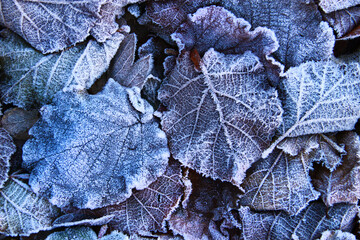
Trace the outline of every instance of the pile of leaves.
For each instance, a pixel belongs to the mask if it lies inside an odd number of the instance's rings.
[[[0,239],[46,240],[69,239],[78,240],[163,239],[355,239],[359,231],[360,167],[360,140],[357,122],[360,114],[360,0],[148,0],[54,0],[48,1],[0,0],[0,94],[2,103],[0,137]]]

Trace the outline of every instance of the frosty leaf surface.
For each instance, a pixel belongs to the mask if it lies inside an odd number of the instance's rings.
[[[45,240],[96,240],[98,239],[96,233],[91,228],[87,227],[76,227],[74,228],[67,228],[63,231],[55,232],[49,235]]]
[[[284,127],[281,135],[263,154],[264,159],[274,148],[274,147],[286,137],[293,137],[311,134],[351,130],[354,128],[355,124],[360,116],[360,65],[357,63],[338,63],[331,61],[323,61],[321,62],[309,62],[290,69],[285,74],[285,78],[283,82],[282,96],[284,108],[283,123]]]
[[[0,232],[10,236],[19,236],[17,235],[26,236],[43,230],[47,230],[51,229],[52,221],[60,215],[60,210],[48,202],[45,198],[37,196],[27,185],[17,180],[10,179],[0,191]]]
[[[5,182],[8,178],[8,174],[10,167],[10,162],[9,162],[11,157],[15,152],[16,151],[16,147],[10,135],[4,128],[0,128],[0,188],[3,187]]]
[[[316,5],[313,0],[300,0],[296,1],[280,0],[276,1],[268,0],[224,0],[222,5],[239,17],[243,18],[250,23],[253,28],[260,26],[269,28],[274,31],[279,44],[279,48],[274,54],[275,58],[287,67],[296,66],[304,62],[311,60],[325,60],[331,56],[335,40],[333,31],[326,22],[322,22],[322,17]]]
[[[137,39],[135,34],[130,34],[125,38],[113,60],[113,65],[110,71],[110,77],[111,77],[122,85],[126,87],[132,87],[136,86],[142,89],[146,81],[147,77],[152,69],[153,63],[151,55],[147,55],[141,58],[134,63],[136,47]]]
[[[360,4],[360,1],[358,0],[320,0],[319,2],[319,6],[322,8],[325,13],[327,13],[331,12],[348,8]]]
[[[127,240],[130,238],[121,232],[115,231],[114,231],[109,234],[101,238],[101,240]]]
[[[72,89],[83,90],[90,88],[93,83],[106,71],[123,38],[123,34],[117,33],[110,39],[105,42],[100,44],[93,40],[66,50],[60,53],[44,55],[35,50],[31,47],[23,40],[16,35],[7,31],[2,31],[3,38],[0,38],[0,65],[2,66],[7,77],[0,85],[0,89],[3,98],[6,103],[12,103],[22,108],[38,107],[50,103],[55,93],[62,90],[68,90]]]
[[[222,7],[211,6],[200,9],[188,17],[186,21],[180,26],[172,36],[172,37],[177,43],[180,50],[184,49],[188,51],[195,48],[201,54],[212,48],[220,52],[234,54],[243,53],[246,51],[251,51],[260,58],[270,54],[278,49],[278,44],[274,32],[264,27],[257,27],[254,31],[250,31],[250,24],[245,20],[241,18],[236,18],[233,14]]]
[[[74,45],[79,42],[83,41],[88,36],[91,29],[100,18],[100,8],[105,1],[101,0],[61,0],[39,1],[13,0],[15,1],[2,0],[0,12],[0,24],[11,29],[27,41],[31,45],[38,50],[44,53],[52,53]]]
[[[98,210],[98,214],[112,214],[116,216],[108,225],[112,228],[130,234],[154,231],[164,231],[165,221],[178,204],[183,193],[183,187],[180,164],[176,162],[171,162],[165,173],[146,188],[140,191],[134,191],[131,197],[124,202]]]
[[[332,231],[326,230],[328,231],[323,232],[320,239],[318,240],[356,240],[356,236],[351,233],[347,232],[344,232],[340,230]]]
[[[322,199],[327,206],[332,206],[337,203],[347,203],[356,204],[360,198],[360,140],[358,135],[353,132],[346,132],[338,135],[338,143],[345,145],[346,155],[342,155],[342,164],[332,171],[324,167],[320,167],[314,171],[312,178],[314,186],[322,195]]]
[[[360,7],[353,7],[353,8],[341,10],[327,14],[325,14],[325,18],[328,23],[333,27],[336,33],[337,38],[340,38],[347,34],[359,24],[360,24]]]
[[[320,195],[320,193],[314,190],[309,174],[309,168],[308,155],[302,152],[298,155],[294,157],[288,155],[282,151],[276,149],[268,158],[257,161],[247,172],[247,176],[241,186],[245,190],[245,194],[240,198],[240,204],[249,206],[253,209],[258,210],[283,210],[292,215],[296,215],[309,204],[309,202],[317,199]]]
[[[253,212],[247,207],[240,207],[239,212],[242,223],[242,239],[290,239],[309,240],[319,238],[324,230],[336,230],[351,231],[354,219],[358,211],[356,206],[343,204],[337,205],[328,209],[324,204],[317,202],[313,202],[305,209],[297,215],[292,217],[283,212]]]
[[[170,150],[174,157],[185,165],[205,175],[217,179],[229,181],[239,185],[251,163],[259,159],[262,151],[268,146],[275,130],[280,124],[282,111],[280,102],[277,97],[277,92],[267,84],[266,77],[261,64],[256,56],[247,51],[244,55],[224,55],[211,49],[204,56],[200,64],[201,72],[197,71],[187,52],[178,58],[176,65],[160,88],[158,97],[168,110],[164,112],[161,118],[163,130],[167,133],[170,142]]]
[[[68,92],[61,92],[55,97],[52,105],[48,105],[42,108],[42,117],[29,132],[34,138],[27,141],[23,148],[23,166],[31,171],[29,183],[35,192],[44,196],[57,206],[64,207],[70,204],[79,208],[98,208],[123,201],[130,196],[132,188],[141,189],[146,187],[164,173],[168,160],[169,154],[165,133],[159,129],[158,123],[154,120],[152,107],[140,97],[140,90],[136,88],[125,88],[110,78],[103,91],[95,95],[79,94]]]

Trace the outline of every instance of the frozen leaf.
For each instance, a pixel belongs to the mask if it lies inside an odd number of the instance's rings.
[[[311,180],[309,174],[309,169],[310,165],[308,161],[308,155],[302,152],[297,156],[293,157],[279,150],[275,150],[268,158],[259,160],[248,170],[247,175],[241,187],[245,190],[245,194],[241,197],[240,202],[241,205],[246,205],[256,210],[283,210],[292,215],[296,215],[310,203],[308,202],[315,200],[320,196],[319,192],[315,191],[311,184]]]
[[[183,53],[177,60],[176,66],[172,71],[159,90],[159,98],[169,111],[165,111],[162,115],[162,127],[169,137],[170,145],[170,150],[174,157],[185,165],[201,173],[214,179],[226,180],[239,185],[245,176],[245,172],[253,162],[259,159],[263,150],[268,146],[275,131],[281,122],[282,109],[275,90],[268,85],[263,67],[256,56],[249,52],[242,55],[225,55],[210,49],[204,56],[200,63],[201,71],[197,71],[189,56],[188,52]]]
[[[254,28],[259,26],[266,27],[274,31],[280,46],[278,50],[273,55],[283,64],[287,67],[296,66],[304,62],[311,60],[324,60],[332,56],[335,39],[332,28],[326,22],[322,22],[322,17],[316,5],[313,0],[300,0],[296,1],[280,0],[276,1],[268,0],[223,0],[222,5],[234,13],[237,17],[241,17],[247,20]]]
[[[320,239],[318,240],[356,240],[356,236],[351,233],[347,232],[343,232],[340,230],[332,231],[326,230],[328,231],[323,232]]]
[[[45,240],[96,240],[98,239],[96,234],[91,228],[87,227],[77,227],[73,228],[67,228],[63,231],[57,232],[55,232],[49,235]]]
[[[8,78],[0,84],[0,90],[6,103],[12,103],[22,108],[38,107],[50,103],[55,93],[59,91],[72,89],[83,90],[90,88],[93,83],[106,71],[123,38],[122,34],[118,33],[101,45],[92,39],[86,44],[81,44],[77,46],[56,54],[44,55],[31,48],[27,43],[14,34],[4,30],[2,33],[3,38],[0,38],[0,62]]]
[[[101,238],[101,240],[127,240],[129,239],[128,236],[127,236],[121,232],[116,231],[112,231],[114,232],[110,232],[112,233]]]
[[[99,10],[104,8],[103,4],[113,0],[70,0],[33,1],[19,0],[10,1],[8,0],[1,0],[0,24],[11,29],[22,37],[35,48],[44,53],[50,53],[58,51],[74,45],[79,42],[84,41],[89,35],[90,30],[95,26],[99,27],[99,24],[105,25],[114,24],[114,23],[102,20],[105,14]],[[100,36],[94,35],[101,40],[105,40],[104,36]],[[111,26],[100,26],[104,28],[108,28]]]
[[[8,178],[8,174],[10,167],[10,160],[11,156],[15,153],[16,149],[16,147],[11,137],[7,131],[3,128],[0,128],[0,188],[2,188],[3,187],[5,182]]]
[[[339,144],[345,144],[345,149],[347,154],[342,157],[342,164],[332,171],[324,167],[320,167],[314,171],[312,178],[314,186],[322,195],[322,198],[326,205],[331,206],[337,203],[349,203],[356,204],[360,198],[360,140],[358,135],[353,132],[346,132],[338,135],[338,140]]]
[[[184,49],[188,51],[195,49],[201,54],[212,48],[220,52],[234,54],[243,53],[246,51],[251,51],[260,58],[268,55],[274,52],[279,47],[274,32],[264,27],[257,27],[254,31],[250,31],[251,26],[247,21],[241,18],[236,18],[232,13],[221,7],[213,6],[202,8],[187,18],[185,23],[182,24],[172,36],[172,37],[177,43],[180,50]]]
[[[165,221],[178,204],[183,192],[183,188],[180,164],[176,162],[170,162],[169,166],[164,174],[146,188],[140,191],[134,191],[131,197],[124,202],[98,210],[98,214],[112,214],[116,217],[108,224],[112,228],[130,234],[154,231],[164,231]]]
[[[167,165],[169,154],[165,133],[160,130],[158,124],[153,117],[153,110],[149,103],[141,99],[139,88],[124,88],[110,78],[103,91],[95,95],[79,94],[68,92],[61,92],[55,97],[52,105],[48,105],[42,108],[42,117],[29,132],[35,137],[27,141],[23,148],[24,167],[32,171],[29,182],[35,192],[47,197],[54,204],[61,207],[72,205],[79,208],[88,208],[92,209],[118,203],[130,197],[132,188],[141,189],[145,188],[164,172]]]
[[[358,38],[360,35],[360,25],[359,25],[356,27],[351,31],[347,34],[338,40],[351,40],[355,38]]]
[[[44,230],[48,230],[52,228],[52,221],[60,215],[60,210],[51,204],[44,198],[38,196],[34,193],[31,190],[27,185],[17,180],[10,179],[0,191],[0,232],[10,236],[18,236],[16,235],[26,236]]]
[[[285,73],[285,77],[282,88],[283,92],[281,97],[284,101],[283,129],[281,135],[263,154],[263,158],[267,157],[279,142],[280,142],[286,137],[293,137],[311,134],[351,130],[353,129],[360,115],[360,65],[357,63],[338,63],[331,61],[326,61],[322,62],[309,62],[290,69]]]
[[[141,89],[144,85],[146,81],[148,75],[149,75],[153,65],[152,57],[149,55],[143,57],[134,63],[137,39],[135,34],[130,34],[125,38],[113,60],[113,65],[110,70],[110,77],[114,78],[118,82],[122,85],[126,87],[133,87],[135,86]]]
[[[23,109],[19,108],[14,108],[6,111],[1,121],[2,126],[16,139],[21,139],[25,140],[29,138],[28,131],[36,122],[39,118],[39,115],[37,110],[31,110],[27,111]]]
[[[61,216],[53,221],[53,227],[56,228],[64,227],[83,226],[99,226],[104,225],[110,222],[114,217],[114,215],[106,215],[99,217],[97,217],[92,214],[79,213],[75,212],[76,213],[71,213],[65,214]]]
[[[346,9],[327,14],[325,14],[325,18],[326,20],[334,29],[338,38],[342,37],[353,30],[356,26],[360,24],[360,7],[352,7],[354,8]]]
[[[248,207],[240,207],[239,212],[243,228],[242,239],[256,239],[260,240],[264,239],[286,239],[309,240],[319,238],[324,230],[336,230],[351,231],[353,226],[353,222],[358,210],[356,206],[341,204],[327,209],[324,204],[317,202],[313,202],[305,209],[297,215],[292,217],[281,211],[279,212],[261,212],[259,213],[251,211]]]
[[[322,8],[325,13],[329,13],[331,12],[340,10],[355,6],[356,5],[360,4],[360,0],[320,0],[319,2],[319,6]]]
[[[143,88],[142,91],[143,95],[144,93],[144,98],[147,99],[152,106],[159,106],[159,102],[157,98],[158,90],[160,87],[161,81],[162,80],[152,75],[149,75],[147,78],[146,83]]]

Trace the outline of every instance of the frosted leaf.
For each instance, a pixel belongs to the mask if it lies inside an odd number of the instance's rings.
[[[360,7],[353,7],[353,8],[341,10],[327,14],[324,15],[325,19],[334,29],[336,33],[337,38],[340,38],[349,33],[358,25],[360,24]]]
[[[91,228],[87,227],[76,227],[74,228],[67,228],[63,231],[55,232],[49,235],[45,240],[96,240],[98,239],[96,234]]]
[[[132,91],[139,104],[143,106],[144,113],[139,112],[131,105],[128,90],[133,90],[121,86],[110,78],[103,91],[95,95],[79,94],[68,92],[59,93],[54,99],[53,104],[42,107],[42,117],[29,132],[35,137],[27,141],[23,148],[23,166],[32,171],[29,182],[34,191],[48,198],[54,204],[61,207],[71,204],[76,207],[93,209],[120,202],[130,197],[132,188],[141,189],[145,188],[164,172],[167,165],[169,154],[166,137],[163,131],[159,130],[158,123],[154,120],[152,107],[138,96],[139,92],[135,89]]]
[[[169,110],[162,113],[162,126],[169,138],[170,150],[174,157],[185,165],[201,173],[214,179],[226,180],[239,185],[245,176],[245,172],[253,162],[259,159],[262,152],[269,144],[276,128],[280,125],[282,111],[280,102],[277,97],[277,92],[267,84],[265,72],[257,57],[247,51],[244,55],[224,55],[211,49],[205,55],[200,63],[201,71],[197,71],[187,51],[178,58],[176,66],[165,80],[159,91],[159,99]]]
[[[286,137],[293,137],[311,134],[351,130],[353,129],[360,115],[360,65],[354,62],[349,64],[330,61],[322,62],[310,62],[302,64],[298,67],[290,68],[285,74],[285,78],[283,81],[283,91],[282,96],[284,108],[283,122],[284,128],[280,136],[263,154],[263,158],[267,157],[279,142],[280,142]]]
[[[58,51],[74,45],[79,42],[84,41],[89,35],[90,30],[95,26],[99,25],[103,14],[99,11],[107,1],[103,0],[61,0],[39,1],[13,0],[15,1],[1,0],[0,24],[11,29],[25,39],[32,46],[43,53],[50,53]],[[100,24],[115,24],[113,23],[104,21]],[[102,39],[99,35],[94,35],[98,38]],[[102,27],[108,28],[107,25]]]
[[[10,167],[10,160],[11,156],[15,153],[16,149],[16,147],[11,137],[7,131],[3,128],[0,128],[0,188],[2,188],[3,187],[5,182],[8,178],[8,174]]]
[[[130,34],[125,38],[113,60],[113,64],[110,70],[110,77],[111,77],[122,85],[126,87],[133,87],[135,86],[141,89],[144,85],[147,79],[147,77],[152,69],[153,63],[151,55],[144,56],[134,63],[136,47],[137,40],[135,34]]]
[[[231,11],[237,16],[245,19],[250,22],[253,28],[260,26],[269,28],[274,31],[280,46],[278,50],[273,55],[283,64],[287,67],[296,66],[304,62],[311,60],[325,60],[332,56],[335,39],[332,28],[326,22],[322,22],[322,17],[316,5],[313,0],[299,0],[295,1],[281,0],[274,1],[272,0],[223,0],[222,5],[226,8]]]
[[[336,230],[351,231],[353,226],[353,222],[358,210],[356,206],[341,204],[327,209],[324,204],[317,202],[313,202],[305,209],[295,216],[290,216],[283,212],[253,212],[247,207],[240,207],[239,212],[242,223],[242,239],[256,239],[260,240],[264,239],[288,239],[309,240],[319,238],[324,230]]]
[[[315,191],[311,184],[311,180],[309,174],[309,164],[307,154],[301,152],[297,157],[292,157],[279,150],[275,150],[268,158],[257,161],[247,172],[247,176],[241,186],[245,190],[245,194],[241,196],[240,203],[242,205],[246,205],[256,210],[283,210],[292,215],[296,215],[310,203],[308,202],[315,200],[320,196],[319,192]]]
[[[327,230],[328,231],[323,232],[320,239],[317,240],[356,240],[356,236],[351,233],[347,232],[343,232],[339,230],[333,231],[335,230],[331,231]]]
[[[333,12],[334,11],[345,9],[360,4],[360,0],[320,0],[319,2],[319,6],[322,8],[325,13]]]
[[[0,191],[0,232],[10,236],[28,236],[31,234],[44,230],[48,230],[52,228],[52,221],[60,215],[60,210],[48,202],[45,198],[37,196],[27,185],[17,180],[10,179]]]
[[[260,27],[256,28],[254,31],[250,31],[251,26],[247,21],[241,18],[236,18],[232,13],[221,7],[211,6],[200,9],[192,15],[189,16],[186,22],[181,25],[172,36],[173,40],[176,41],[180,50],[184,49],[188,51],[195,48],[201,54],[205,52],[210,48],[214,48],[216,51],[233,54],[243,53],[246,51],[251,51],[260,58],[268,55],[277,50],[278,44],[274,32],[266,28]]]
[[[112,214],[116,217],[108,224],[112,229],[119,230],[126,233],[131,234],[154,231],[165,231],[165,221],[178,204],[183,193],[183,184],[181,180],[181,171],[180,164],[176,162],[174,163],[171,162],[165,173],[146,188],[140,191],[134,191],[131,197],[124,202],[101,209],[97,210],[98,214]]]
[[[356,133],[352,132],[346,132],[341,134],[340,134],[338,142],[345,145],[345,149],[347,154],[342,156],[342,164],[332,171],[324,167],[320,167],[314,171],[312,178],[314,186],[322,195],[323,200],[327,206],[332,206],[337,203],[349,203],[356,204],[360,198],[360,140]]]
[[[6,103],[12,103],[22,108],[38,107],[50,103],[55,93],[62,90],[69,90],[73,89],[82,90],[88,89],[107,69],[123,38],[122,34],[118,33],[101,45],[92,39],[86,44],[81,44],[77,46],[56,54],[44,55],[33,49],[24,41],[14,34],[4,30],[2,33],[3,38],[0,38],[0,63],[8,76],[5,81],[1,82],[0,89],[3,98]]]
[[[104,225],[110,222],[114,217],[114,215],[105,215],[100,217],[90,216],[85,214],[77,213],[68,213],[70,214],[65,214],[54,220],[53,225],[54,228],[66,227],[81,226],[99,226]]]
[[[115,231],[114,231],[109,234],[101,238],[101,240],[127,240],[130,238],[121,232]]]

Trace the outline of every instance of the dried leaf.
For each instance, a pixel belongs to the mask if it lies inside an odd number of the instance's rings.
[[[6,111],[1,121],[2,126],[8,131],[10,135],[16,139],[21,139],[25,140],[29,138],[28,131],[36,122],[39,118],[38,114],[39,115],[37,110],[33,110],[27,111],[23,109],[19,108],[14,108]]]
[[[7,131],[3,128],[0,128],[0,188],[2,188],[3,187],[5,182],[8,178],[8,174],[10,167],[10,160],[11,156],[15,153],[16,149],[16,147],[11,137]]]
[[[237,18],[232,13],[221,7],[213,6],[201,8],[195,14],[189,16],[187,20],[182,24],[172,36],[173,40],[176,41],[180,50],[184,49],[188,51],[195,49],[201,54],[205,53],[208,49],[213,48],[217,51],[230,54],[242,54],[247,51],[251,51],[260,58],[267,56],[277,50],[278,44],[274,32],[264,27],[257,27],[254,31],[250,31],[251,26],[247,21],[241,18]]]
[[[327,206],[332,206],[337,203],[349,203],[356,204],[360,198],[360,140],[358,135],[353,132],[346,132],[342,134],[339,134],[338,139],[339,144],[345,144],[345,149],[347,154],[342,157],[342,164],[333,171],[331,171],[324,167],[320,167],[314,171],[312,178],[314,186],[322,195],[322,199]]]
[[[286,73],[283,82],[283,93],[281,97],[284,101],[284,128],[280,136],[263,154],[263,158],[267,157],[279,142],[288,137],[293,137],[311,134],[352,130],[360,116],[360,65],[357,63],[337,63],[330,60],[325,62],[309,62],[290,69]]]
[[[304,62],[312,60],[316,61],[321,60],[325,60],[332,56],[335,39],[332,28],[326,22],[322,22],[322,17],[316,5],[313,0],[300,0],[296,1],[280,0],[276,1],[268,0],[224,0],[222,4],[223,6],[234,13],[238,17],[242,17],[251,23],[252,27],[256,27],[260,26],[269,28],[275,32],[276,37],[279,42],[279,49],[273,54],[278,60],[287,67],[296,66]]]
[[[353,7],[353,8],[341,10],[327,14],[324,15],[325,19],[334,29],[336,33],[337,38],[341,38],[342,37],[353,30],[356,26],[360,24],[360,7]]]
[[[247,172],[247,176],[241,186],[245,190],[245,194],[240,198],[240,204],[249,206],[256,210],[283,210],[292,215],[296,215],[310,203],[308,202],[315,200],[320,196],[319,192],[315,191],[311,184],[311,180],[309,174],[309,169],[310,165],[308,161],[308,156],[302,152],[297,156],[293,157],[279,150],[275,150],[268,158],[260,160],[253,165]]]
[[[45,240],[96,240],[98,239],[96,234],[91,228],[87,227],[76,227],[74,228],[67,228],[63,231],[55,232],[49,235]]]
[[[343,232],[340,230],[332,231],[326,230],[328,231],[323,232],[320,239],[318,240],[356,240],[356,236],[351,233],[347,232]]]
[[[309,240],[319,238],[324,230],[336,230],[351,231],[353,224],[353,222],[358,210],[356,206],[341,204],[327,209],[324,204],[317,202],[313,202],[304,210],[299,214],[293,217],[289,216],[283,212],[265,212],[261,213],[253,212],[247,207],[240,207],[239,212],[243,226],[242,239],[256,239],[260,240],[264,239],[286,239]]]
[[[140,191],[134,191],[131,197],[122,203],[97,210],[98,214],[112,214],[116,217],[108,224],[112,229],[119,230],[126,233],[131,234],[154,231],[165,231],[165,221],[178,204],[183,193],[183,187],[180,164],[176,162],[171,162],[165,173],[146,188]]]
[[[187,52],[178,58],[176,66],[164,82],[159,91],[159,100],[169,109],[162,116],[162,127],[169,137],[170,145],[170,150],[174,157],[185,165],[201,173],[214,179],[226,180],[239,185],[245,176],[245,172],[251,164],[260,158],[261,153],[269,144],[275,130],[280,124],[282,111],[280,102],[277,97],[277,92],[267,84],[265,73],[257,57],[247,51],[244,55],[224,55],[211,49],[204,55],[201,64],[201,73],[196,70]]]
[[[328,13],[344,9],[360,4],[360,0],[320,0],[319,2],[319,6],[322,8],[325,13]]]
[[[128,87],[132,87],[136,86],[142,89],[153,66],[153,63],[151,55],[148,55],[139,59],[139,60],[134,63],[137,39],[135,34],[130,34],[125,38],[113,60],[114,63],[110,71],[110,77],[114,78],[118,82],[123,86]]]
[[[29,132],[35,137],[27,141],[23,148],[24,167],[31,170],[30,183],[34,191],[46,197],[57,206],[64,207],[70,204],[76,207],[93,209],[120,202],[131,196],[131,189],[142,189],[146,187],[165,171],[169,155],[166,137],[163,131],[159,130],[158,123],[154,120],[152,107],[140,97],[140,90],[136,88],[124,88],[110,78],[104,90],[96,95],[79,94],[67,92],[60,93],[55,97],[52,105],[48,105],[42,108],[42,117]]]
[[[10,179],[0,191],[0,231],[6,235],[11,236],[18,236],[16,235],[26,236],[44,230],[48,230],[52,228],[52,221],[60,215],[60,210],[51,204],[44,198],[38,196],[34,193],[31,190],[28,186],[18,180]]]
[[[338,40],[350,40],[356,38],[358,38],[360,35],[360,25],[359,25],[356,27],[350,32]]]
[[[24,41],[14,34],[7,31],[1,33],[4,38],[0,38],[0,64],[9,78],[1,83],[0,90],[4,99],[5,103],[12,103],[23,108],[38,107],[50,103],[55,93],[62,90],[74,88],[80,90],[88,89],[107,69],[123,38],[122,34],[118,33],[101,45],[92,39],[86,44],[82,44],[57,54],[43,55],[33,49]]]

